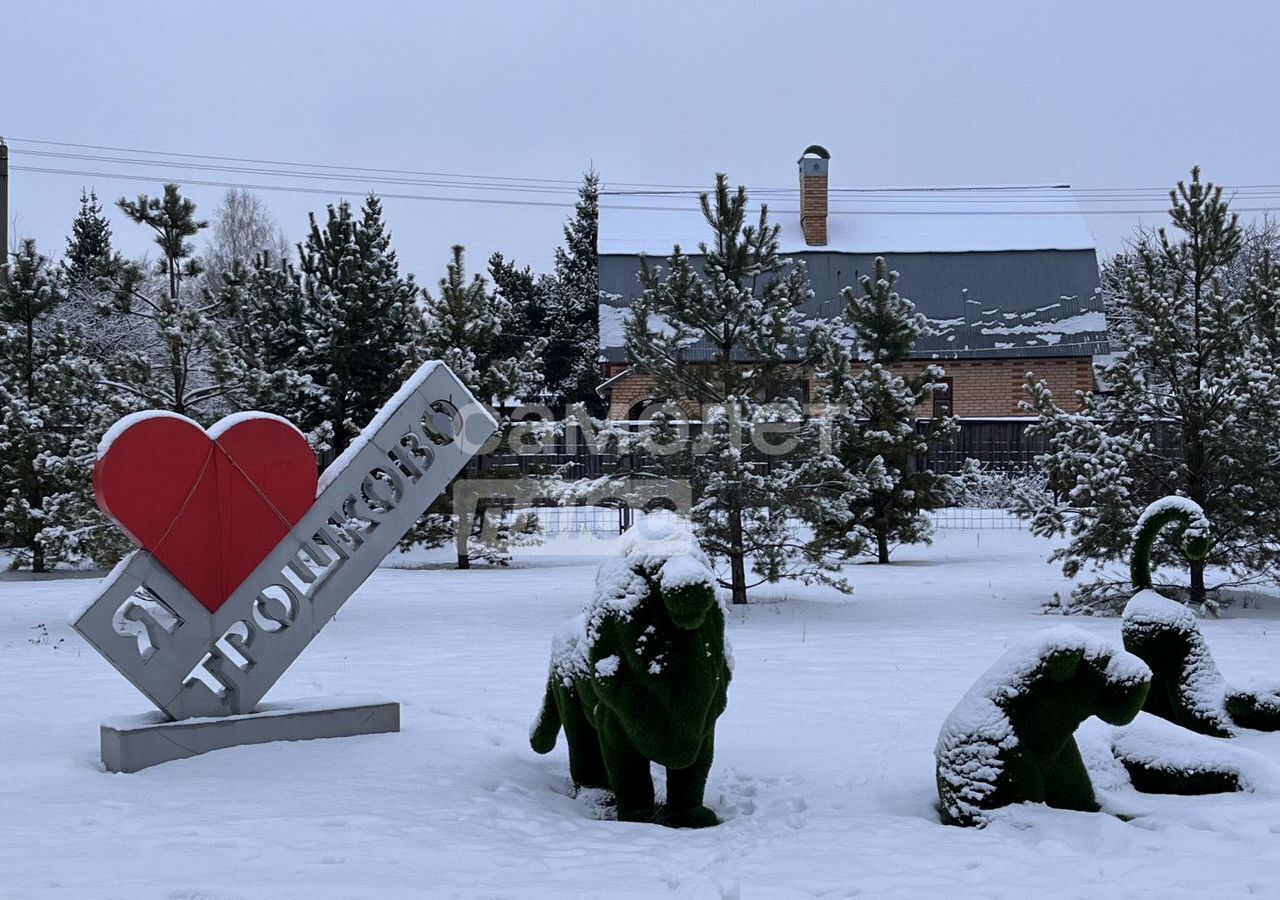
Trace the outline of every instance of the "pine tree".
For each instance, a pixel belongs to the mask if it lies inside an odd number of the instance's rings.
[[[13,260],[9,278],[0,283],[0,535],[18,552],[14,563],[26,562],[34,572],[42,572],[55,562],[77,557],[96,547],[92,532],[103,530],[105,523],[93,508],[91,477],[97,440],[113,414],[98,384],[102,374],[87,357],[80,329],[57,316],[59,306],[66,302],[66,289],[47,259],[37,252],[35,242],[27,240]]]
[[[312,434],[323,435],[334,454],[341,453],[422,360],[422,320],[412,277],[401,277],[377,196],[367,196],[358,220],[345,200],[329,210],[323,228],[312,214],[310,233],[299,249],[309,355],[301,370],[324,395],[311,404],[299,426]]]
[[[103,311],[128,316],[143,326],[141,347],[125,349],[108,363],[110,382],[134,408],[161,408],[198,418],[211,418],[224,409],[227,386],[219,382],[215,373],[220,355],[226,352],[226,340],[221,320],[225,313],[220,296],[199,289],[198,278],[203,270],[190,240],[208,225],[196,217],[196,204],[182,195],[178,185],[166,183],[162,197],[139,196],[134,202],[122,197],[117,205],[131,221],[152,229],[161,255],[150,272],[138,264],[118,261],[107,281],[111,291],[110,305]]]
[[[918,338],[927,332],[927,319],[896,291],[898,275],[878,256],[872,275],[861,275],[858,288],[846,287],[842,292],[844,307],[840,319],[814,334],[815,350],[819,357],[817,373],[824,386],[819,397],[827,404],[826,419],[833,432],[834,451],[846,468],[863,476],[868,492],[855,501],[854,519],[874,537],[877,562],[889,563],[890,544],[928,542],[931,538],[931,524],[923,512],[944,505],[950,490],[950,479],[919,467],[915,461],[931,447],[950,439],[956,427],[954,418],[934,418],[924,433],[917,429],[917,406],[931,400],[934,391],[942,388],[943,369],[931,363],[912,376],[896,373],[892,368],[906,361]]]
[[[574,215],[564,226],[564,246],[556,248],[554,271],[546,319],[549,342],[546,357],[547,388],[551,396],[559,402],[599,405],[596,389],[600,382],[599,339],[598,213],[599,177],[593,170],[584,175]]]
[[[677,245],[664,272],[642,259],[641,280],[645,289],[625,322],[627,352],[634,367],[652,377],[661,398],[702,410],[698,452],[686,457],[694,496],[693,517],[705,550],[728,563],[733,603],[746,603],[748,561],[761,582],[788,577],[823,580],[844,588],[834,556],[848,550],[848,531],[833,523],[849,523],[849,495],[858,489],[831,455],[821,452],[795,399],[787,400],[787,387],[799,378],[801,305],[811,294],[804,266],[779,257],[779,226],[770,224],[763,205],[756,225],[747,224],[746,188],[731,192],[725,175],[717,175],[714,195],[702,194],[702,211],[714,235],[712,242],[700,244],[701,272]],[[780,428],[807,445],[788,457],[767,454],[764,460],[749,459],[750,448],[766,428],[775,434]],[[806,537],[796,522],[829,523]],[[649,329],[649,316],[657,316],[668,326],[663,332]],[[698,340],[706,350],[695,355],[687,349]]]
[[[1114,361],[1097,372],[1107,391],[1082,393],[1080,412],[1063,410],[1045,385],[1028,375],[1026,408],[1040,416],[1028,433],[1046,438],[1049,450],[1037,460],[1048,473],[1052,495],[1026,497],[1021,507],[1036,535],[1068,535],[1071,540],[1052,555],[1071,577],[1087,565],[1123,559],[1129,553],[1132,529],[1146,503],[1166,495],[1184,495],[1199,504],[1213,525],[1208,556],[1191,562],[1187,594],[1193,602],[1214,608],[1205,570],[1216,566],[1231,573],[1227,584],[1276,577],[1280,552],[1280,490],[1273,475],[1277,457],[1275,435],[1280,433],[1280,344],[1275,312],[1280,296],[1280,271],[1267,247],[1243,259],[1247,236],[1217,186],[1202,182],[1196,167],[1189,184],[1180,181],[1171,195],[1170,220],[1180,237],[1164,229],[1140,233],[1132,248],[1103,269]],[[1115,606],[1128,597],[1126,585],[1099,580],[1078,590],[1075,605],[1087,608]],[[1179,557],[1166,542],[1152,556],[1156,564]]]
[[[538,361],[546,346],[543,340],[522,340],[515,349],[503,339],[503,325],[513,317],[509,302],[503,295],[491,293],[484,277],[478,274],[467,280],[463,247],[454,245],[446,273],[435,295],[424,289],[424,334],[422,346],[425,357],[444,361],[479,401],[491,407],[503,407],[510,399],[520,399],[536,391],[542,382]],[[474,513],[474,528],[458,528],[458,519],[444,511],[446,501],[442,499],[415,531],[406,538],[405,544],[424,543],[436,545],[452,536],[456,542],[458,568],[468,568],[473,558],[495,563],[505,562],[511,537],[508,527],[492,520],[501,513],[482,504]],[[494,477],[483,469],[486,459],[481,455],[475,477]],[[508,417],[497,414],[504,427],[504,441],[510,424]]]

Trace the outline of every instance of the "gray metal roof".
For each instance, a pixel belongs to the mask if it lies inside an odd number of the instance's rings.
[[[1109,352],[1094,249],[885,253],[889,266],[899,272],[898,290],[932,321],[934,334],[918,342],[914,356],[921,358],[1088,356]],[[814,297],[802,309],[814,320],[837,315],[841,307],[840,288],[857,283],[857,277],[873,270],[874,254],[812,250],[788,254],[806,264]],[[601,308],[601,348],[606,361],[625,362],[619,322],[632,298],[639,293],[639,254],[605,254],[600,256],[600,286],[607,296]],[[710,353],[708,347],[690,347],[692,359]]]

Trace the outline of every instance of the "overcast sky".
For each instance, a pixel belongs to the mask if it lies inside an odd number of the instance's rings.
[[[1280,4],[1269,2],[928,3],[754,4],[745,2],[543,3],[332,3],[309,0],[102,3],[42,1],[4,4],[0,17],[5,89],[0,97],[0,134],[10,139],[12,165],[133,174],[144,179],[11,172],[11,231],[60,253],[83,184],[110,200],[185,179],[203,214],[212,215],[224,188],[190,184],[191,179],[294,186],[321,193],[259,192],[291,240],[304,235],[307,214],[342,195],[379,192],[569,204],[572,196],[554,192],[521,193],[430,185],[375,182],[357,173],[324,180],[32,156],[22,151],[149,157],[26,143],[23,139],[303,163],[570,181],[593,164],[606,182],[705,184],[718,169],[751,188],[795,185],[797,155],[811,142],[830,148],[832,187],[1068,182],[1080,188],[1146,188],[1145,195],[1119,203],[1084,205],[1123,210],[1163,208],[1159,192],[1198,162],[1214,180],[1227,185],[1280,185],[1280,52]],[[464,243],[476,268],[495,249],[542,269],[549,263],[567,208],[389,199],[384,202],[403,267],[432,284],[442,273],[451,243]],[[1114,250],[1140,217],[1127,214],[1089,216],[1099,247]],[[148,248],[147,236],[113,212],[117,244],[131,254]],[[1280,206],[1264,197],[1249,206]]]

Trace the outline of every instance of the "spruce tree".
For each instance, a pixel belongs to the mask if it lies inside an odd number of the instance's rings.
[[[727,561],[733,603],[747,602],[749,562],[760,582],[792,577],[847,586],[838,575],[838,558],[848,550],[850,496],[860,489],[830,454],[823,452],[788,388],[801,379],[801,305],[811,294],[804,266],[779,256],[779,226],[770,224],[763,204],[756,224],[747,224],[747,190],[731,191],[726,176],[718,174],[714,194],[701,196],[702,211],[714,238],[699,245],[700,267],[676,245],[664,271],[642,258],[641,280],[644,288],[625,323],[626,347],[634,368],[653,377],[659,397],[699,411],[702,431],[690,453],[661,457],[686,461],[694,498],[692,513],[703,547],[715,558]],[[766,429],[775,435],[780,429],[805,445],[786,456],[764,453],[766,459],[752,459],[757,439]],[[650,328],[650,316],[657,316],[668,326],[661,331]],[[826,524],[807,535],[798,523]],[[702,342],[697,354],[689,351],[693,343]]]
[[[57,561],[78,557],[95,548],[95,533],[106,525],[93,509],[91,476],[97,440],[114,414],[99,386],[101,371],[87,358],[80,328],[58,316],[59,307],[66,302],[66,290],[57,272],[28,239],[14,258],[8,279],[0,283],[0,532],[6,544],[16,549],[15,564],[28,563],[33,572],[42,572]]]
[[[538,361],[538,368],[543,377],[539,391],[549,399],[553,399],[546,377],[548,361],[551,354],[552,328],[549,318],[556,280],[550,275],[536,275],[528,265],[522,268],[496,251],[489,259],[489,274],[494,286],[494,292],[504,305],[504,318],[501,335],[496,340],[503,356],[517,356],[534,341],[542,341],[548,345]]]
[[[1213,524],[1207,556],[1190,562],[1190,581],[1183,589],[1192,602],[1213,608],[1216,604],[1205,574],[1211,569],[1228,572],[1224,585],[1280,576],[1280,490],[1274,477],[1275,435],[1280,433],[1280,344],[1275,311],[1280,295],[1280,270],[1266,247],[1244,259],[1247,235],[1217,186],[1202,182],[1196,167],[1189,183],[1180,182],[1171,193],[1171,230],[1139,233],[1132,247],[1105,267],[1104,276],[1113,359],[1097,372],[1107,391],[1080,394],[1080,412],[1066,410],[1030,372],[1026,408],[1040,417],[1028,433],[1046,438],[1049,451],[1037,459],[1049,476],[1051,494],[1026,496],[1021,506],[1035,534],[1070,537],[1052,556],[1071,577],[1085,566],[1123,559],[1129,554],[1134,524],[1146,504],[1165,495],[1181,495],[1197,502]],[[1118,608],[1130,594],[1127,585],[1102,578],[1077,590],[1073,605],[1085,608]],[[1178,549],[1161,541],[1151,556],[1156,565],[1182,557]]]
[[[424,329],[422,348],[424,357],[444,361],[481,403],[493,408],[503,426],[503,441],[509,432],[510,420],[496,409],[534,393],[542,383],[538,362],[545,349],[545,340],[520,340],[514,347],[504,340],[504,324],[513,317],[508,299],[490,291],[485,278],[479,274],[467,279],[463,247],[454,245],[446,276],[440,280],[436,294],[423,289]],[[443,498],[403,543],[437,545],[452,536],[455,540],[458,568],[467,568],[475,558],[494,563],[504,563],[512,536],[505,524],[493,520],[502,513],[488,508],[484,501],[474,513],[472,528],[458,526],[459,520],[445,511],[447,502]],[[485,471],[486,458],[479,456],[473,477],[493,477],[496,473]]]
[[[310,410],[325,406],[324,394],[303,371],[310,352],[303,289],[298,273],[289,261],[264,250],[247,268],[236,260],[222,280],[221,301],[227,317],[229,348],[220,360],[219,376],[228,387],[236,407],[274,413],[296,423],[302,421]],[[313,447],[322,443],[321,435],[311,434]]]
[[[557,248],[547,316],[549,344],[546,356],[546,380],[550,395],[559,402],[599,406],[596,389],[600,382],[599,341],[598,209],[599,183],[598,174],[591,170],[584,175],[574,215],[564,226],[564,245]]]
[[[861,474],[868,491],[854,501],[854,519],[873,536],[878,563],[889,563],[891,544],[929,542],[932,528],[924,512],[944,505],[950,490],[950,479],[921,467],[917,460],[933,446],[951,439],[956,427],[954,418],[933,418],[925,432],[917,429],[917,406],[931,401],[934,391],[942,388],[943,368],[929,364],[913,375],[900,371],[920,336],[927,333],[927,319],[896,291],[898,275],[878,256],[873,274],[860,276],[858,288],[846,287],[842,292],[844,306],[840,318],[814,335],[817,368],[835,453],[848,470]]]
[[[467,279],[463,246],[453,246],[445,277],[439,280],[437,294],[423,289],[423,351],[426,357],[444,360],[481,403],[499,407],[511,399],[520,399],[533,392],[541,381],[537,364],[542,342],[525,340],[522,350],[507,356],[502,340],[504,325],[511,317],[509,300],[490,291],[485,278],[478,273]]]
[[[346,200],[328,208],[327,220],[322,226],[312,214],[310,233],[299,249],[307,338],[310,350],[300,369],[324,395],[311,402],[299,427],[321,436],[336,455],[343,451],[422,360],[422,321],[412,277],[402,277],[383,219],[379,198],[369,195],[357,220]]]
[[[95,192],[82,190],[79,211],[73,222],[62,264],[63,273],[71,287],[91,285],[101,276],[109,274],[115,255],[112,243],[112,229]]]
[[[107,367],[123,353],[146,346],[151,329],[143,321],[113,308],[110,300],[114,276],[118,275],[123,264],[113,246],[111,226],[95,193],[91,191],[82,191],[79,210],[74,220],[61,265],[61,274],[67,297],[57,308],[58,316],[79,328],[86,342],[90,358]]]

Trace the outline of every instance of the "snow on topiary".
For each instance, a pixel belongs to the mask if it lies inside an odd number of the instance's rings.
[[[1076,627],[1063,626],[1036,634],[1009,650],[977,680],[942,725],[936,748],[936,775],[944,823],[979,827],[987,823],[990,811],[1015,803],[1039,802],[1062,809],[1097,811],[1099,807],[1073,735],[1081,722],[1094,715],[1115,726],[1127,723],[1140,711],[1152,673],[1138,658]]]
[[[1233,722],[1240,727],[1262,731],[1280,731],[1280,687],[1273,684],[1260,684],[1227,689],[1224,705]]]
[[[1198,733],[1220,737],[1232,736],[1231,721],[1224,703],[1226,684],[1199,630],[1195,614],[1188,608],[1152,590],[1140,590],[1125,607],[1122,623],[1122,634],[1125,649],[1142,659],[1153,671],[1152,685],[1144,705],[1145,711]]]
[[[1124,609],[1122,631],[1125,648],[1144,660],[1154,673],[1144,710],[1201,734],[1223,737],[1232,736],[1232,724],[1259,730],[1280,730],[1280,688],[1274,685],[1248,689],[1229,689],[1200,632],[1195,614],[1188,608],[1152,590],[1150,551],[1160,530],[1170,525],[1180,525],[1183,551],[1189,559],[1202,559],[1208,547],[1209,523],[1201,508],[1188,498],[1170,496],[1157,500],[1145,509],[1135,526],[1130,578],[1138,591]]]
[[[1127,770],[1132,786],[1140,792],[1190,795],[1242,791],[1276,790],[1277,778],[1273,765],[1263,757],[1215,738],[1195,733],[1152,715],[1143,715],[1126,728],[1114,730],[1111,740],[1111,751]]]
[[[1189,560],[1203,560],[1209,550],[1209,534],[1210,524],[1199,504],[1187,498],[1178,496],[1166,496],[1148,505],[1141,514],[1133,530],[1133,545],[1130,562],[1131,583],[1135,591],[1153,588],[1150,565],[1152,547],[1160,531],[1170,524],[1181,524],[1182,551]]]
[[[565,625],[554,638],[549,678],[542,708],[531,730],[531,747],[540,754],[551,751],[562,728],[568,745],[571,778],[577,788],[605,789],[613,792],[620,820],[657,822],[674,827],[700,827],[718,824],[718,817],[702,803],[713,755],[715,722],[726,707],[732,662],[725,638],[725,612],[716,595],[717,578],[685,521],[650,515],[619,538],[620,557],[607,560],[598,569],[595,593],[583,614]],[[655,808],[650,761],[667,769],[667,800],[662,808]]]

